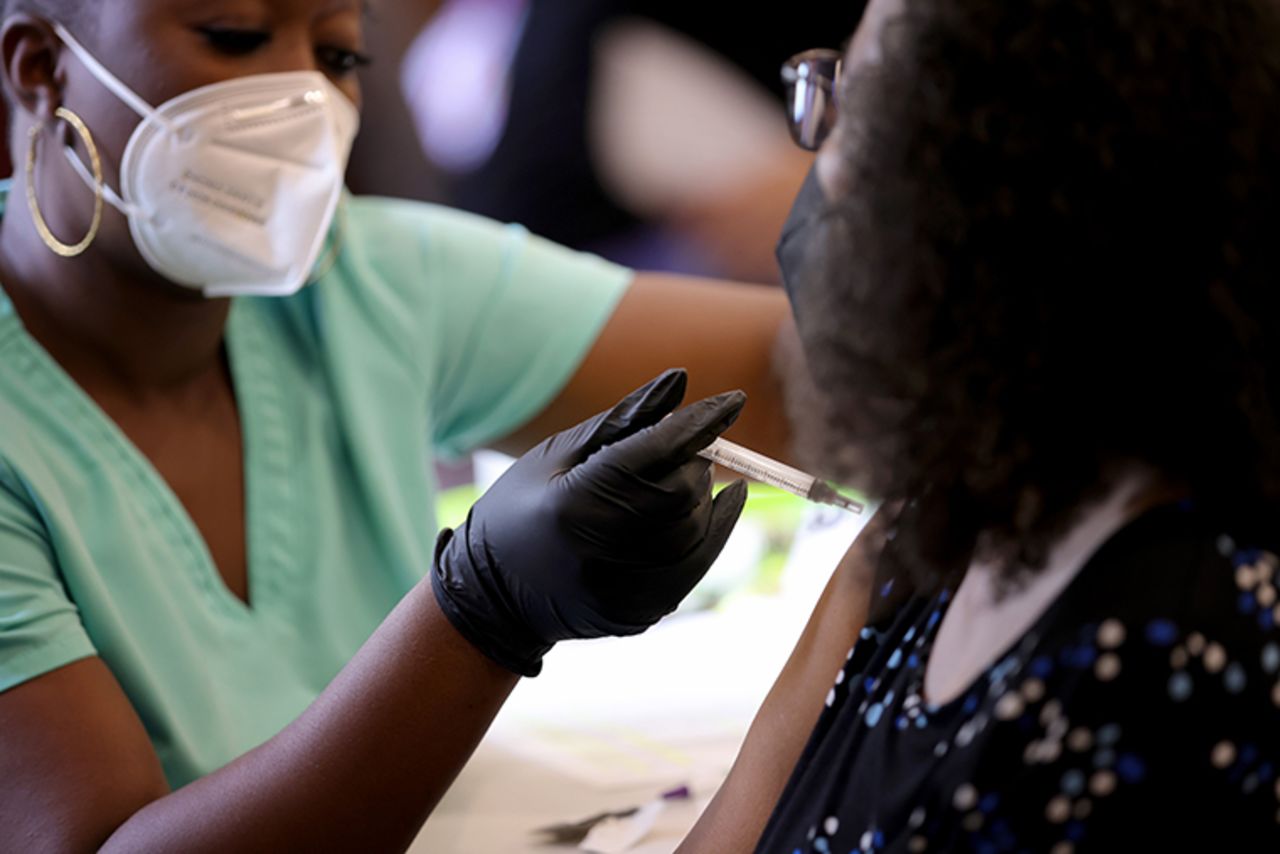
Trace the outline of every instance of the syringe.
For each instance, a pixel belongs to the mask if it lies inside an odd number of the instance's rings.
[[[831,485],[811,475],[724,439],[720,438],[699,453],[703,458],[761,483],[774,486],[813,502],[835,506],[853,513],[862,513],[865,508],[862,504],[844,497]]]

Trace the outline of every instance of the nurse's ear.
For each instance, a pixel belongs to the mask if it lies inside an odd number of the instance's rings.
[[[17,13],[6,17],[0,29],[0,55],[3,59],[3,84],[6,101],[39,121],[51,122],[55,112],[62,103],[62,94],[66,81],[64,46],[52,27],[47,21],[26,13]],[[13,120],[17,130],[24,123],[16,114]]]

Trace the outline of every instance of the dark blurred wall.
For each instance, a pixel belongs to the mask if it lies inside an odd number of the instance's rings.
[[[400,73],[404,55],[418,34],[442,4],[441,0],[374,0],[366,26],[367,52],[374,60],[372,65],[361,72],[361,80],[364,100],[361,132],[356,141],[348,174],[348,183],[353,192],[438,201],[443,195],[439,176],[424,156],[402,93]]]

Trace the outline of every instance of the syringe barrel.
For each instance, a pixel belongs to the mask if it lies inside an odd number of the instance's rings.
[[[700,452],[700,456],[726,468],[749,477],[761,483],[777,487],[802,497],[809,498],[815,482],[814,476],[724,439],[720,438]]]

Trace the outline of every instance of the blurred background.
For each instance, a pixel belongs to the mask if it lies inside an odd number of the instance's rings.
[[[369,48],[376,61],[367,73],[365,125],[349,177],[354,191],[434,200],[528,227],[536,234],[640,268],[705,274],[756,282],[777,281],[772,247],[811,158],[790,143],[782,117],[781,65],[793,54],[814,47],[838,47],[857,25],[863,3],[756,4],[662,0],[385,0],[375,6]]]

